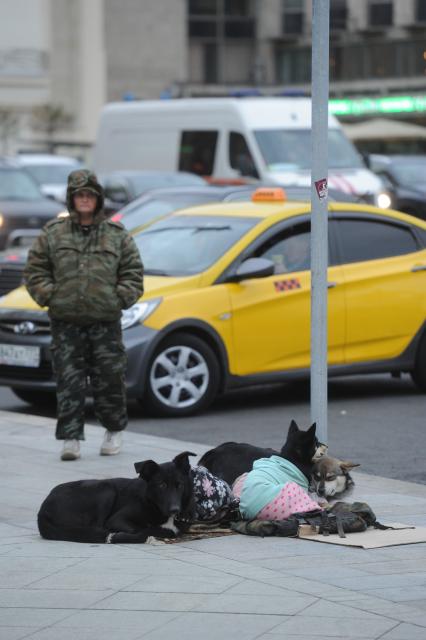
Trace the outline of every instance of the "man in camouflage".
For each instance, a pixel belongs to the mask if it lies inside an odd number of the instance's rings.
[[[31,296],[41,306],[47,306],[51,322],[52,342],[52,362],[57,381],[57,396],[58,414],[56,438],[64,441],[61,459],[74,460],[80,457],[80,440],[84,440],[84,410],[87,381],[90,380],[96,416],[106,430],[100,454],[109,455],[118,453],[121,446],[121,433],[127,425],[125,381],[126,356],[122,340],[120,320],[121,310],[131,307],[143,294],[143,265],[137,248],[132,238],[122,225],[107,219],[103,211],[104,195],[102,187],[93,173],[87,170],[72,171],[68,178],[67,201],[69,216],[55,219],[47,223],[30,250],[24,274],[25,284]]]

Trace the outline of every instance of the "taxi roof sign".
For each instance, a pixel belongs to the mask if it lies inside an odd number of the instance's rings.
[[[280,187],[263,187],[255,190],[251,198],[253,202],[283,202],[287,200],[287,196],[285,190]]]

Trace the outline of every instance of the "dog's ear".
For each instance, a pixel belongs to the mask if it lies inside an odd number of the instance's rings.
[[[323,458],[326,457],[328,446],[322,443],[318,443],[316,446],[316,450],[313,457],[312,458],[312,462],[316,463]]]
[[[190,469],[190,465],[188,457],[190,456],[194,456],[198,455],[194,453],[189,451],[184,451],[176,456],[173,460],[174,464],[185,473],[188,473]]]
[[[292,418],[288,431],[288,435],[292,435],[293,434],[300,431],[298,426],[296,422]]]
[[[139,476],[148,482],[152,477],[158,470],[159,466],[154,460],[150,460],[143,461],[134,463],[134,467]]]
[[[360,463],[354,463],[350,461],[340,461],[340,466],[343,472],[348,472],[352,469],[360,466]]]
[[[314,436],[316,432],[316,423],[314,422],[309,428],[306,433],[310,435],[310,436]]]

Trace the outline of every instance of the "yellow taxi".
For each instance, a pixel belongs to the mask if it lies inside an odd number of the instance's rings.
[[[282,189],[257,190],[251,201],[207,205],[174,212],[134,236],[144,261],[146,294],[134,307],[122,313],[123,338],[128,356],[127,386],[129,398],[137,398],[156,415],[185,416],[207,408],[218,394],[237,387],[308,378],[310,370],[310,202],[287,201]],[[330,376],[377,372],[411,375],[418,387],[426,391],[426,222],[407,215],[362,204],[329,203],[328,332],[328,370]],[[39,310],[22,287],[5,296],[0,303],[0,385],[10,386],[20,398],[37,403],[45,392],[52,392],[55,385],[50,365],[48,316],[45,310]]]

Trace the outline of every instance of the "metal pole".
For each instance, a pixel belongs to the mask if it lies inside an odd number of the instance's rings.
[[[328,105],[329,83],[329,0],[313,0],[312,7],[312,136],[311,217],[311,384],[311,420],[317,423],[317,436],[321,442],[327,443],[327,276],[328,254],[328,198],[327,187],[328,165]]]

